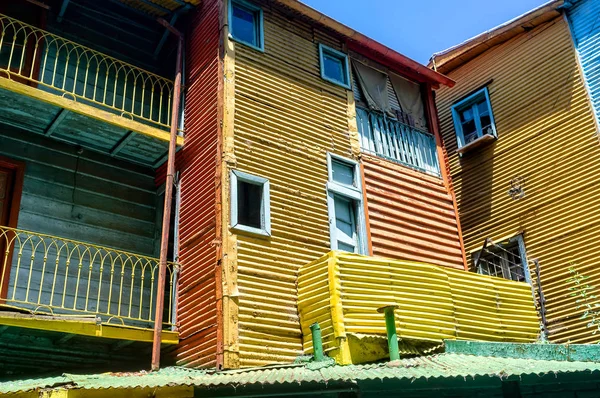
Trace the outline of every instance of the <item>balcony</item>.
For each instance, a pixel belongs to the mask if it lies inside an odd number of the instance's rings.
[[[0,122],[60,140],[86,147],[141,164],[157,167],[164,161],[167,151],[171,121],[171,107],[173,100],[173,81],[115,58],[7,16],[0,14],[0,107],[3,111],[0,117]],[[179,136],[177,145],[183,145],[183,137]]]
[[[2,288],[1,305],[14,307],[35,314],[75,316],[82,318],[88,317],[94,321],[106,325],[130,326],[153,329],[155,301],[158,279],[159,259],[54,236],[0,226],[0,245],[3,249],[3,256],[0,260],[3,265],[0,281]],[[173,325],[173,308],[174,280],[178,266],[170,262],[167,266],[164,309],[165,328],[170,329]]]
[[[361,146],[363,151],[404,165],[422,172],[440,177],[440,168],[434,136],[430,133],[375,112],[371,112],[361,108],[357,108],[357,121]]]
[[[536,340],[539,330],[539,323],[529,284],[423,263],[366,256],[334,251],[300,268],[298,276],[298,307],[303,335],[305,352],[312,353],[311,324],[318,322],[322,330],[324,351],[339,364],[357,364],[388,358],[385,317],[377,310],[385,306],[395,306],[395,321],[402,354],[411,356],[427,354],[441,348],[444,340],[470,340],[530,343]]]

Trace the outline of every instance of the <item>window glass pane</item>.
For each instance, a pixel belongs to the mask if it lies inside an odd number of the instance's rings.
[[[354,246],[348,245],[342,242],[338,242],[338,250],[345,251],[353,253],[357,252],[356,251]]]
[[[238,5],[232,4],[232,34],[235,39],[246,42],[255,46],[258,46],[258,27],[256,13]]]
[[[258,228],[262,228],[262,216],[261,212],[263,196],[263,185],[252,184],[238,179],[237,188],[238,223],[247,226]]]
[[[330,54],[325,53],[323,54],[324,72],[325,76],[331,79],[344,83],[346,83],[344,65],[343,60]]]
[[[333,160],[332,161],[332,177],[333,181],[343,184],[348,185],[354,186],[355,184],[354,172],[355,166]]]
[[[357,237],[356,222],[354,208],[354,201],[337,196],[334,197],[335,206],[335,223],[336,235],[338,243],[338,249],[352,252],[356,252],[356,248],[358,247]]]
[[[487,248],[480,258],[477,272],[481,274],[517,281],[526,281],[525,274],[525,269],[522,262],[520,250],[517,242],[513,242],[508,244],[496,244]]]

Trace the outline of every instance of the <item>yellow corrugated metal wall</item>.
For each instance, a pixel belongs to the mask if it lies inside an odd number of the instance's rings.
[[[351,336],[379,336],[378,340],[385,345],[386,330],[384,316],[376,310],[386,305],[396,305],[396,323],[399,339],[417,345],[426,343],[430,347],[441,344],[444,339],[520,342],[532,342],[538,337],[539,325],[529,284],[423,263],[366,256],[334,251],[300,269],[298,280],[299,299],[298,304],[304,336],[304,345],[308,353],[312,351],[310,325],[317,321],[321,325],[325,351],[341,364],[358,363],[384,358],[388,355],[387,350],[378,350],[378,343],[354,343]]]
[[[546,297],[551,341],[585,343],[599,340],[586,327],[586,322],[574,308],[574,299],[569,296],[568,269],[571,264],[584,273],[591,276],[590,284],[600,287],[600,271],[596,265],[598,257],[597,237],[600,233],[600,186],[598,176],[600,165],[600,151],[595,124],[590,110],[567,23],[560,17],[487,51],[449,74],[457,83],[453,89],[441,88],[436,95],[442,133],[449,155],[453,182],[456,192],[465,245],[467,253],[480,249],[485,238],[500,240],[523,232],[529,258],[540,260],[543,287]],[[453,103],[486,83],[489,90],[498,136],[495,143],[467,154],[461,160],[456,152],[456,140],[450,108]],[[511,178],[522,177],[524,181],[525,198],[513,200],[508,194]]]
[[[296,278],[298,267],[321,256],[329,250],[329,229],[325,186],[327,179],[326,151],[330,151],[348,157],[351,153],[348,117],[347,91],[320,78],[318,42],[340,49],[342,44],[308,25],[288,18],[264,5],[264,21],[265,53],[260,52],[235,42],[235,87],[234,152],[238,170],[266,178],[270,181],[272,237],[268,240],[237,234],[237,279],[239,291],[239,366],[256,366],[279,362],[289,363],[302,353],[301,331],[297,311]]]

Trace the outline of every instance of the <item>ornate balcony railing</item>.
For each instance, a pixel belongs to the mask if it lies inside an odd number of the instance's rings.
[[[428,132],[416,128],[395,120],[357,107],[357,121],[362,150],[395,161],[424,172],[438,176],[441,174],[434,136]]]
[[[40,89],[68,98],[114,112],[122,116],[160,127],[166,128],[170,126],[171,116],[170,110],[173,91],[173,82],[165,78],[74,42],[1,14],[0,15],[0,76],[31,85],[35,85]]]
[[[154,320],[159,263],[158,259],[54,236],[0,226],[0,263],[2,267],[0,278],[2,292],[0,303],[23,308],[35,313],[94,315],[101,318],[101,322],[143,327],[149,327]],[[174,325],[173,302],[177,264],[168,263],[165,284],[164,327]]]

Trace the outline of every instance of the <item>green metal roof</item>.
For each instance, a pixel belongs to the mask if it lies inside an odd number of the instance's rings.
[[[482,376],[495,377],[502,379],[512,376],[536,375],[584,372],[599,377],[600,363],[579,361],[502,358],[448,353],[440,354],[377,364],[341,366],[317,363],[289,365],[216,372],[174,367],[165,368],[157,372],[111,373],[88,375],[66,374],[60,377],[31,379],[0,383],[0,393],[10,393],[31,391],[43,388],[116,389],[128,389],[148,387],[191,386],[202,388],[213,388],[258,385],[276,385],[314,383],[381,381],[387,379],[415,381],[422,378],[428,380],[442,378],[476,378]]]

